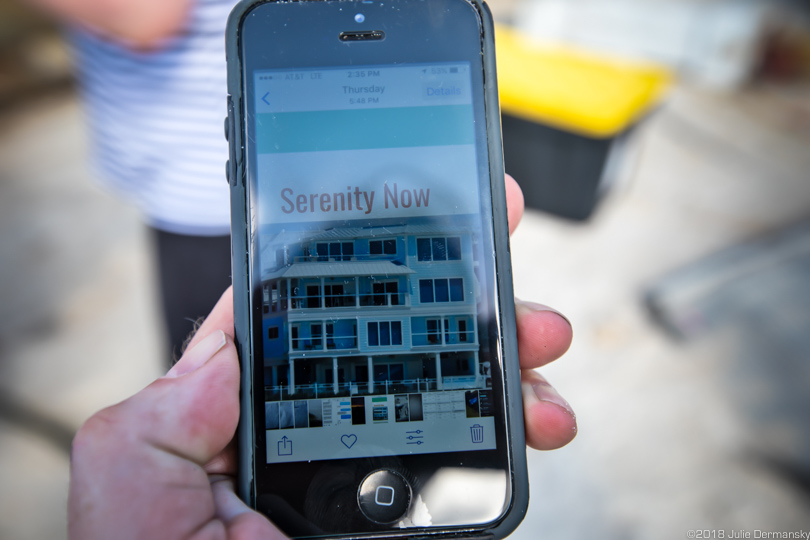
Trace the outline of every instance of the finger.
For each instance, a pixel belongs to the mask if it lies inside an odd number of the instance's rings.
[[[212,340],[210,336],[223,333],[233,335],[233,290],[230,286],[223,294],[211,312],[197,331],[188,345],[187,351],[168,373],[167,377],[177,376],[193,368],[194,358],[200,354],[198,350],[206,347],[205,342]],[[231,441],[223,451],[213,457],[204,467],[207,474],[236,476],[237,462],[235,440]]]
[[[522,217],[524,210],[524,199],[522,191],[518,184],[508,173],[505,177],[505,183],[507,204],[508,224],[511,235],[517,227]]]
[[[206,362],[227,343],[226,335],[222,329],[216,329],[206,335],[202,333],[195,334],[195,338],[183,355],[167,373],[165,377],[170,378],[178,377],[196,370]]]
[[[568,349],[572,341],[573,331],[570,322],[558,312],[544,305],[515,299],[515,306],[517,322],[518,346],[521,369],[533,369],[544,365],[562,356]]]
[[[529,446],[539,450],[550,450],[562,447],[571,442],[577,433],[577,426],[576,417],[571,407],[543,377],[535,371],[525,370],[522,374],[522,386],[524,402],[524,410],[526,441]]]
[[[188,345],[186,350],[193,348],[197,343],[208,335],[216,330],[221,330],[226,334],[233,337],[234,331],[233,302],[233,291],[232,287],[228,287],[224,292],[215,306],[197,331]]]
[[[228,477],[214,477],[211,482],[216,508],[217,516],[224,524],[228,532],[228,538],[234,540],[279,540],[288,538],[270,522],[267,518],[251,509],[235,495],[233,480]]]
[[[201,465],[206,464],[223,451],[234,435],[239,416],[238,392],[240,376],[236,350],[231,338],[219,328],[198,340],[166,375],[123,404],[125,408],[124,413],[142,419],[136,424],[143,429],[142,435],[145,441],[154,446],[164,448]],[[144,422],[144,414],[159,410],[160,415],[151,422]]]

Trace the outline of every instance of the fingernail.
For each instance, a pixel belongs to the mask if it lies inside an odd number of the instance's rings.
[[[527,313],[542,312],[542,311],[555,313],[566,321],[571,327],[571,322],[567,317],[557,310],[546,305],[534,302],[526,301],[515,298],[515,308],[517,312]]]
[[[531,403],[531,401],[537,401],[551,403],[562,408],[575,419],[576,415],[567,401],[548,383],[544,381],[537,381],[533,382],[523,382],[522,387],[524,399]]]
[[[186,351],[180,359],[169,371],[165,377],[178,377],[196,370],[202,366],[224,347],[227,341],[223,330],[218,330],[207,336],[192,348]]]

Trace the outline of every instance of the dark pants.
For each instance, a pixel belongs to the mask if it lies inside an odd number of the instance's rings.
[[[222,294],[231,283],[230,236],[209,237],[180,235],[152,229],[157,252],[158,275],[162,306],[170,347],[170,353],[167,359],[169,365],[182,354],[183,346],[200,318],[207,316]]]

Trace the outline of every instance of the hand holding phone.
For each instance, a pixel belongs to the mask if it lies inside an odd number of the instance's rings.
[[[229,131],[236,330],[243,367],[242,422],[240,426],[240,495],[293,536],[430,535],[504,536],[520,522],[528,500],[519,373],[490,17],[484,5],[464,0],[361,2],[243,2],[229,19]]]
[[[195,336],[170,377],[163,378],[129,399],[94,416],[79,431],[72,452],[68,517],[70,538],[86,540],[124,538],[190,537],[201,530],[224,529],[229,537],[265,539],[282,537],[281,533],[261,515],[250,510],[233,494],[233,479],[237,476],[234,447],[228,444],[238,422],[239,367],[230,334],[234,328],[231,290],[226,292]],[[526,439],[531,447],[548,450],[562,446],[572,439],[577,428],[569,406],[533,369],[554,360],[564,353],[571,341],[571,328],[564,319],[541,305],[517,302],[517,318],[525,393]],[[522,209],[517,186],[506,179],[511,223],[517,223]],[[189,493],[196,494],[190,505]]]

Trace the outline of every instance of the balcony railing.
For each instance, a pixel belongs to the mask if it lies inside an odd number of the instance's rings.
[[[425,378],[394,381],[378,381],[371,384],[366,382],[348,383],[338,383],[337,393],[335,392],[334,383],[318,383],[302,385],[296,385],[292,394],[288,385],[270,386],[265,387],[265,401],[272,401],[347,397],[358,395],[389,395],[407,393],[429,392],[437,390],[437,379]]]
[[[356,307],[356,296],[352,293],[343,293],[345,294],[309,295],[295,295],[291,297],[291,309],[319,309],[323,307],[327,308],[352,307]]]
[[[384,293],[374,294],[366,293],[356,296],[352,293],[320,295],[308,295],[304,294],[291,296],[291,309],[313,309],[355,307],[373,307],[396,306],[405,306],[409,305],[408,295],[404,292],[397,293]]]
[[[374,261],[397,260],[397,254],[373,254],[359,255],[355,254],[347,255],[340,255],[336,254],[330,255],[316,255],[302,255],[292,257],[292,263],[299,263],[323,262],[370,261]]]
[[[448,344],[454,345],[461,344],[475,344],[475,339],[474,332],[470,331],[437,331],[431,332],[412,332],[412,347],[421,346]]]
[[[351,333],[334,335],[326,333],[326,342],[327,350],[344,350],[357,348],[357,337],[356,333]],[[316,335],[318,336],[291,338],[292,351],[311,351],[324,350],[323,345],[324,339],[322,335]]]
[[[404,292],[394,293],[391,292],[387,293],[365,294],[360,297],[360,306],[400,306],[407,305],[407,296]]]

